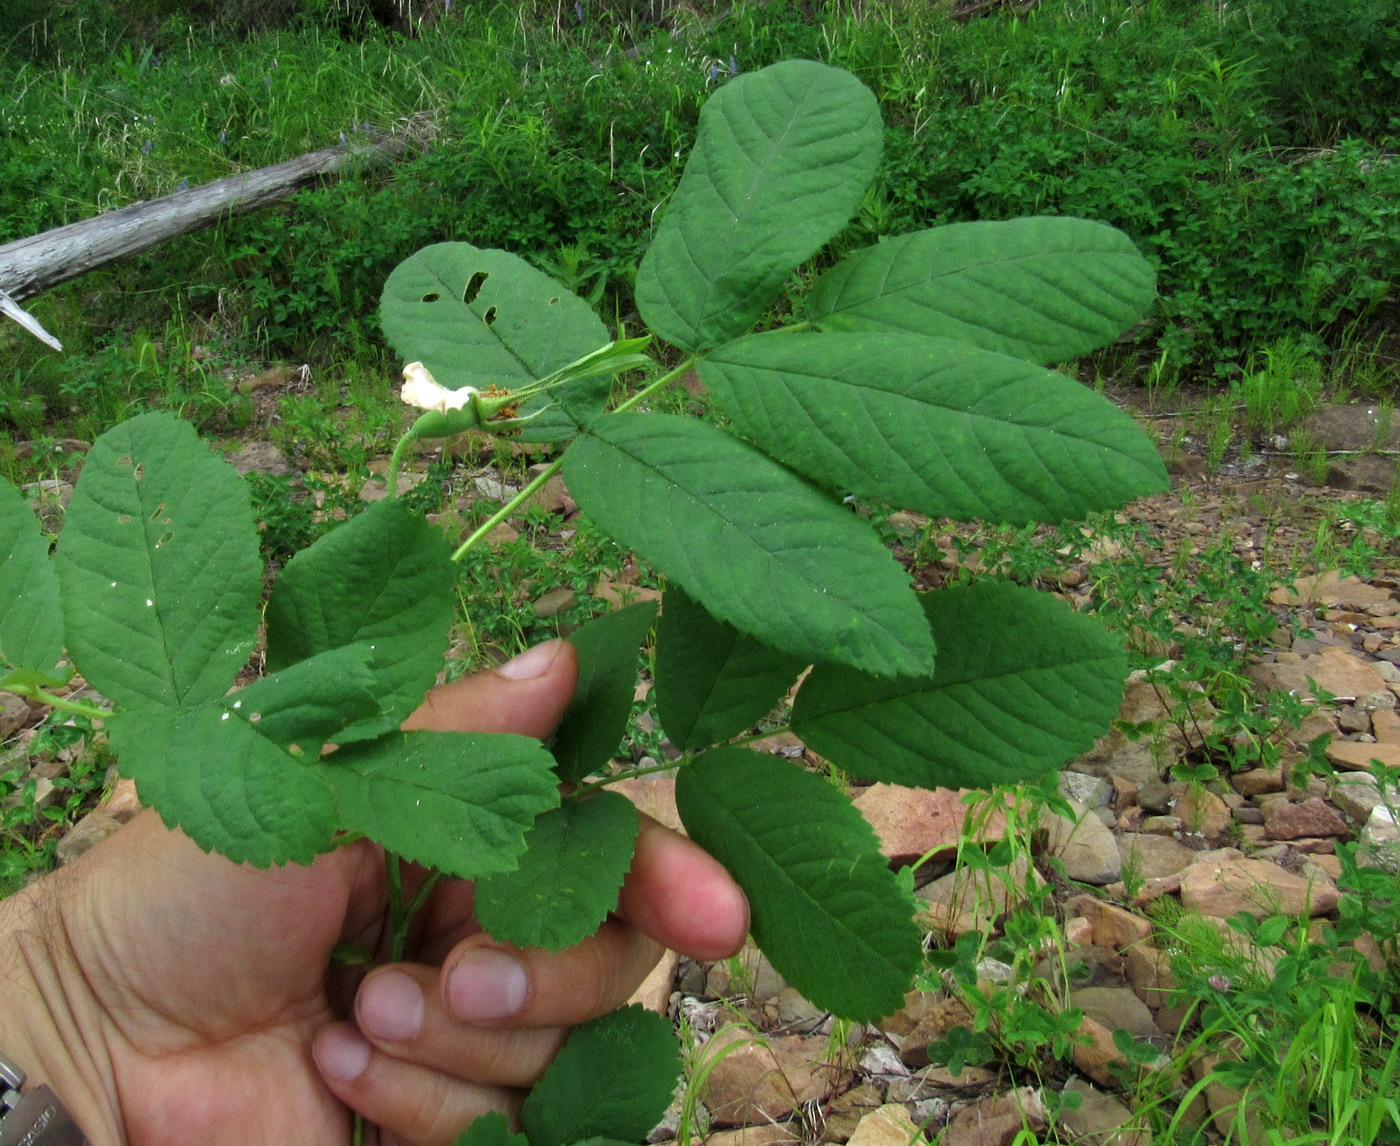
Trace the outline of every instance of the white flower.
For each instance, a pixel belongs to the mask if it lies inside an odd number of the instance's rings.
[[[408,405],[421,409],[445,413],[449,410],[459,410],[464,408],[478,392],[477,388],[468,385],[456,390],[448,390],[437,382],[421,362],[413,362],[403,368],[404,383],[400,392],[401,400]]]

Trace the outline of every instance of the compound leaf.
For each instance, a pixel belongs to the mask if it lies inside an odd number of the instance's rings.
[[[117,425],[95,441],[68,508],[57,555],[68,646],[75,664],[95,689],[122,707],[160,706],[191,708],[223,696],[251,652],[256,636],[263,570],[247,488],[233,467],[211,453],[190,424],[164,413],[149,413]]]
[[[536,740],[510,733],[396,732],[372,741],[352,744],[327,757],[319,770],[340,800],[342,827],[359,831],[402,857],[468,879],[513,868],[524,848],[524,835],[539,814],[559,804],[551,758]]]
[[[421,360],[439,383],[451,390],[470,385],[483,390],[493,386],[507,391],[544,377],[608,343],[607,329],[586,302],[516,255],[501,250],[481,249],[461,241],[427,246],[394,268],[381,294],[380,315],[387,340],[405,360]],[[596,378],[561,388],[536,404],[554,401],[557,405],[529,426],[526,436],[538,442],[570,437],[606,404],[610,386],[606,379]]]
[[[569,1146],[595,1137],[633,1143],[643,1141],[665,1114],[680,1073],[679,1047],[668,1019],[633,1004],[578,1026],[525,1100],[520,1119],[531,1146]]]
[[[8,481],[0,478],[0,657],[11,667],[52,674],[63,653],[63,616],[58,577],[49,556],[49,546],[24,495]]]
[[[455,1141],[454,1146],[529,1146],[528,1140],[524,1134],[510,1132],[507,1116],[498,1111],[490,1111],[474,1118],[468,1126]]]
[[[680,816],[691,838],[726,866],[749,898],[753,937],[781,975],[813,1004],[852,1021],[872,1022],[899,1009],[921,957],[921,933],[912,918],[912,907],[885,861],[872,828],[848,800],[827,781],[784,760],[740,748],[717,748],[705,753],[679,772],[676,795]]]
[[[1127,667],[1121,642],[1089,617],[1077,613],[1048,594],[1003,582],[987,582],[924,594],[923,603],[940,650],[931,678],[883,680],[836,666],[818,666],[803,684],[794,706],[792,729],[816,751],[843,769],[866,779],[920,787],[981,788],[1030,780],[1084,750],[1107,729],[1120,704]]]
[[[1107,344],[1145,314],[1155,296],[1155,272],[1124,233],[1103,224],[1075,218],[1033,217],[1009,220],[958,223],[896,237],[851,254],[823,275],[807,299],[808,318],[824,330],[868,330],[944,336],[1002,353],[1039,362],[1065,361]]]
[[[699,374],[739,431],[783,463],[819,482],[935,516],[1013,524],[1059,521],[1118,506],[1135,497],[1167,488],[1166,472],[1156,448],[1128,414],[1075,380],[1027,362],[946,339],[880,334],[760,335],[727,344],[699,365]]]
[[[336,820],[331,791],[314,769],[299,762],[257,731],[256,727],[214,702],[193,709],[151,708],[118,712],[106,719],[106,728],[120,756],[122,771],[135,780],[143,802],[154,806],[168,827],[182,829],[201,849],[218,852],[234,862],[263,867],[286,863],[306,863],[332,846]]]
[[[639,648],[655,621],[656,602],[641,602],[592,620],[567,637],[579,653],[580,679],[551,746],[560,780],[576,781],[603,767],[617,750],[624,736],[635,689]]]
[[[821,491],[723,430],[695,420],[669,415],[624,413],[601,417],[565,454],[565,477],[575,500],[592,519],[682,587],[709,612],[775,648],[808,660],[848,663],[872,672],[917,674],[930,668],[934,648],[906,575],[867,524]]]
[[[537,946],[556,951],[574,945],[595,932],[610,911],[615,910],[622,884],[630,866],[640,821],[634,804],[616,792],[602,791],[582,800],[569,800],[540,816],[526,835],[526,849],[517,869],[485,876],[476,882],[474,908],[479,924],[497,940],[520,947]]]
[[[338,734],[340,743],[373,737],[395,728],[419,705],[441,667],[454,614],[455,569],[444,534],[395,499],[387,499],[374,504],[291,559],[279,577],[266,609],[268,668],[275,672],[323,652],[363,642],[372,650],[371,670],[376,675],[381,714],[346,727]]]
[[[687,752],[727,740],[747,729],[771,711],[807,664],[803,659],[778,652],[736,628],[713,617],[676,587],[667,589],[657,633],[655,680],[657,710],[668,737],[675,746]]]
[[[378,715],[377,681],[370,667],[375,655],[366,642],[321,653],[264,677],[222,699],[222,706],[256,727],[258,734],[284,748],[295,742],[313,757],[319,756],[324,743],[333,740],[346,725]]]
[[[697,139],[680,182],[637,273],[636,302],[643,319],[656,334],[689,351],[712,347],[748,330],[773,300],[791,272],[844,226],[858,205],[878,166],[883,131],[874,94],[849,73],[810,60],[790,60],[736,78],[713,95],[701,109]]]

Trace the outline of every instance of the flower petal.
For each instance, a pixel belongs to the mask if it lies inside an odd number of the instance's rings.
[[[439,384],[421,362],[412,362],[403,368],[404,383],[400,392],[401,401],[416,408],[441,412],[463,409],[478,391],[476,387],[466,386],[456,390],[449,390]]]

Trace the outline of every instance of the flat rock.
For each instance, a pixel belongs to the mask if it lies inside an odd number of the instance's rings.
[[[1242,858],[1197,863],[1183,873],[1180,891],[1183,904],[1205,915],[1226,919],[1242,911],[1259,916],[1279,913],[1292,914],[1326,915],[1336,908],[1338,897],[1336,890],[1291,873],[1268,861]]]
[[[712,966],[706,977],[705,990],[708,995],[719,998],[734,998],[745,997],[758,1004],[776,998],[787,984],[755,944],[750,939],[734,958]]]
[[[248,443],[227,459],[241,475],[255,472],[271,476],[287,476],[297,473],[296,468],[279,448],[270,442],[264,441],[256,441]]]
[[[1021,1088],[1003,1095],[982,1099],[960,1110],[938,1140],[940,1146],[1009,1146],[1027,1130],[1037,1132],[1045,1128],[1046,1122],[1044,1103],[1038,1092],[1031,1088]]]
[[[628,798],[640,811],[675,831],[684,834],[684,828],[680,820],[675,801],[675,791],[676,781],[674,777],[654,775],[628,778],[614,783],[608,786]]]
[[[1143,833],[1130,833],[1123,836],[1117,841],[1125,870],[1131,870],[1140,879],[1161,879],[1173,876],[1185,870],[1198,859],[1199,853],[1169,836]]]
[[[1382,765],[1392,768],[1400,767],[1400,746],[1378,742],[1368,743],[1353,741],[1334,741],[1325,748],[1326,757],[1338,768],[1353,771],[1370,772],[1373,760],[1379,760]]]
[[[852,1146],[909,1146],[925,1141],[919,1127],[914,1122],[908,1110],[902,1105],[891,1103],[882,1106],[861,1118],[849,1140]]]
[[[1345,577],[1336,571],[1326,571],[1316,575],[1301,577],[1296,580],[1292,589],[1282,586],[1270,592],[1269,602],[1276,605],[1297,606],[1319,605],[1363,610],[1370,605],[1388,605],[1396,602],[1396,596],[1388,590],[1372,585],[1355,577]]]
[[[1272,802],[1262,810],[1267,838],[1274,840],[1290,840],[1321,837],[1343,837],[1349,835],[1349,828],[1341,814],[1322,799],[1314,797],[1297,803],[1278,801]]]
[[[1021,902],[1020,888],[1024,888],[1028,879],[1038,886],[1044,881],[1031,868],[1024,856],[1018,854],[1007,869],[997,872],[975,870],[963,867],[927,884],[916,892],[916,897],[924,901],[918,913],[919,922],[928,930],[954,935],[973,929],[988,931],[998,916]]]
[[[908,866],[929,855],[933,861],[947,860],[955,854],[971,809],[962,800],[968,790],[927,789],[875,783],[863,790],[852,802],[878,834],[883,854],[895,865]],[[976,842],[993,843],[1003,838],[1006,831],[1005,816],[995,811],[976,834]]]
[[[1070,1006],[1079,1008],[1110,1031],[1124,1029],[1136,1039],[1156,1039],[1160,1034],[1151,1011],[1131,988],[1099,986],[1082,988],[1069,992],[1068,999]]]
[[[1387,688],[1387,683],[1371,665],[1361,660],[1347,648],[1333,646],[1292,660],[1280,659],[1274,662],[1257,662],[1248,668],[1247,673],[1261,688],[1279,689],[1310,700],[1314,695],[1308,678],[1313,678],[1318,688],[1341,700],[1353,700]]]
[[[675,984],[680,958],[677,952],[668,950],[663,952],[657,964],[633,993],[628,1002],[663,1015],[667,1013]]]
[[[1043,818],[1048,834],[1048,851],[1062,863],[1068,878],[1084,883],[1103,885],[1114,882],[1122,873],[1122,860],[1114,835],[1099,819],[1080,804],[1069,801],[1078,819],[1077,823],[1054,813]]]
[[[1121,951],[1150,939],[1153,931],[1153,924],[1143,916],[1087,895],[1074,897],[1066,906],[1069,911],[1076,912],[1091,923],[1092,942],[1096,945]]]
[[[951,1029],[958,1026],[972,1028],[973,1018],[967,1006],[959,999],[950,997],[942,1000],[928,1011],[913,1030],[897,1040],[902,1062],[911,1069],[919,1069],[929,1066],[928,1044],[944,1038]]]
[[[741,1127],[709,1134],[705,1140],[705,1146],[783,1146],[790,1143],[798,1143],[802,1141],[802,1135],[799,1129],[789,1124],[777,1123]]]
[[[1332,787],[1330,798],[1333,804],[1347,815],[1363,823],[1370,817],[1372,809],[1385,803],[1377,779],[1369,773],[1353,773],[1343,773],[1337,777]],[[1394,802],[1400,803],[1400,793],[1396,793]]]
[[[1173,812],[1182,822],[1184,831],[1214,844],[1220,841],[1230,826],[1231,820],[1230,810],[1221,797],[1202,787],[1189,787],[1174,800]]]
[[[1114,1068],[1127,1066],[1127,1060],[1114,1043],[1112,1030],[1087,1014],[1081,1020],[1077,1035],[1087,1037],[1087,1042],[1076,1043],[1072,1050],[1072,1060],[1077,1069],[1094,1081],[1106,1086],[1116,1085],[1118,1081]]]
[[[885,1101],[880,1088],[868,1082],[851,1088],[833,1099],[822,1120],[820,1139],[824,1142],[846,1142],[864,1117],[880,1108]],[[713,1136],[708,1142],[714,1142]]]
[[[706,1060],[714,1062],[703,1087],[703,1099],[717,1125],[758,1125],[790,1118],[799,1107],[810,1102],[824,1102],[847,1073],[825,1062],[829,1041],[814,1037],[775,1037],[760,1041],[752,1032],[737,1027],[718,1032],[705,1047]]]
[[[1065,1092],[1079,1095],[1078,1105],[1063,1104],[1059,1117],[1060,1128],[1067,1133],[1076,1146],[1151,1146],[1152,1136],[1150,1130],[1134,1128],[1140,1124],[1135,1115],[1117,1099],[1076,1077],[1065,1086]]]
[[[24,698],[9,692],[0,692],[0,739],[8,739],[17,731],[26,725],[30,717],[31,711],[28,703]]]
[[[57,863],[62,866],[72,861],[112,835],[123,825],[100,808],[87,814],[72,827],[57,844],[55,852]]]
[[[1340,403],[1322,405],[1308,415],[1302,423],[1302,428],[1315,445],[1327,451],[1359,451],[1375,449],[1400,449],[1400,422],[1378,404],[1362,403]]]
[[[1151,1009],[1157,1009],[1170,1004],[1170,994],[1177,986],[1168,955],[1154,945],[1142,944],[1128,949],[1125,955],[1126,973],[1129,982],[1139,998]]]

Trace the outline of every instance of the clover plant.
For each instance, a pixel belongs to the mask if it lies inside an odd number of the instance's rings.
[[[1004,582],[918,592],[857,506],[870,501],[944,518],[1015,524],[1073,519],[1166,487],[1158,453],[1127,415],[1074,380],[1045,367],[1110,342],[1143,315],[1153,300],[1153,271],[1122,233],[1091,221],[1052,217],[951,225],[889,239],[836,260],[811,262],[850,220],[878,169],[883,131],[875,96],[846,71],[794,60],[728,81],[703,107],[696,145],[637,273],[636,306],[647,332],[614,343],[588,304],[510,253],[447,242],[418,251],[391,274],[382,296],[382,328],[406,362],[404,399],[427,409],[396,449],[389,484],[409,443],[474,427],[562,445],[557,462],[581,510],[666,577],[664,600],[610,613],[574,634],[584,667],[579,692],[550,748],[512,736],[398,730],[439,673],[453,617],[454,553],[442,533],[391,495],[290,559],[266,599],[254,524],[243,482],[178,419],[154,412],[118,425],[93,444],[52,559],[19,492],[0,488],[0,641],[11,690],[104,717],[110,740],[145,801],[202,847],[257,866],[300,862],[362,836],[384,845],[393,882],[402,858],[476,882],[479,920],[500,941],[557,948],[580,941],[615,907],[637,832],[637,813],[610,785],[631,699],[639,646],[654,639],[656,710],[678,758],[677,803],[687,831],[730,869],[751,900],[753,936],[780,972],[815,1004],[853,1021],[874,1021],[898,1008],[921,959],[921,931],[872,830],[838,788],[796,762],[756,752],[740,739],[800,680],[789,726],[811,749],[857,779],[917,786],[981,787],[1034,777],[1086,748],[1116,712],[1126,666],[1118,640],[1052,596]],[[674,1053],[632,1055],[616,1112],[578,1119],[608,1087],[578,1064],[609,1057],[570,1051],[524,1110],[527,1146],[640,1136],[664,1107],[677,1071]],[[715,403],[716,421],[647,412],[649,398],[694,369]],[[798,322],[753,333],[801,267],[817,267]],[[623,1011],[574,1037],[625,1052],[649,1021]],[[54,697],[65,655],[112,710]],[[610,411],[613,375],[641,367],[657,377]],[[232,690],[259,634],[266,627],[266,675]],[[468,1137],[513,1139],[503,1121],[484,1119]],[[671,346],[664,373],[646,351],[654,340]],[[399,937],[411,908],[394,897]]]

